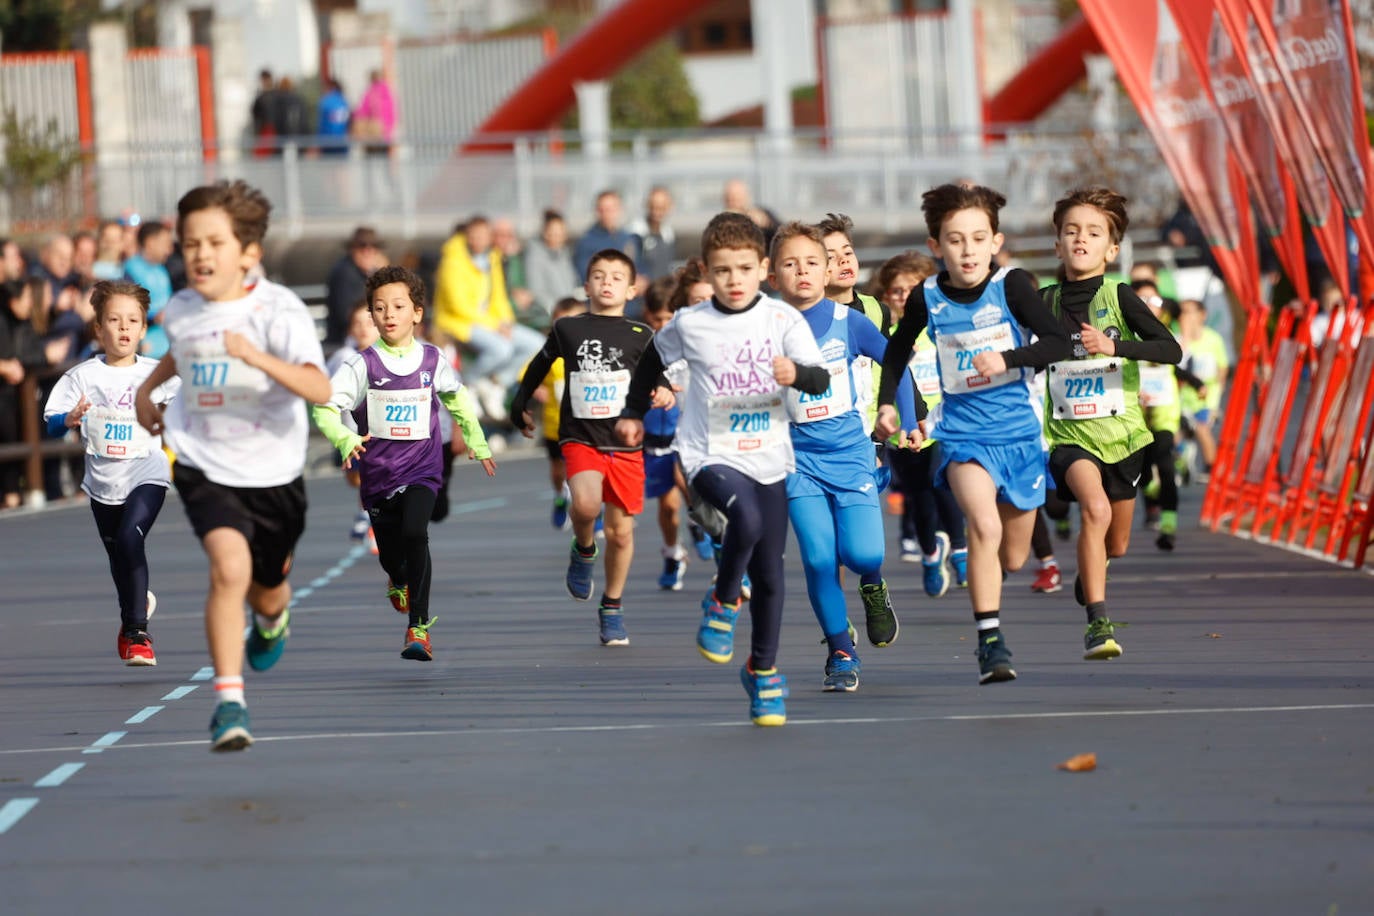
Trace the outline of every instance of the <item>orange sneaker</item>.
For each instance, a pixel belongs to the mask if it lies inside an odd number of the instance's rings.
[[[426,622],[409,627],[406,632],[405,645],[401,653],[402,658],[420,661],[431,661],[433,657],[431,639],[428,631],[437,618],[432,618]]]
[[[389,579],[386,594],[393,608],[399,613],[408,613],[409,608],[408,603],[408,585],[398,588],[394,586]]]

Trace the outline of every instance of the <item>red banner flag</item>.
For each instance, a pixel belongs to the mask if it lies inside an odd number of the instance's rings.
[[[1197,72],[1209,74],[1209,88],[1230,142],[1230,148],[1252,192],[1260,218],[1283,267],[1303,302],[1310,298],[1299,206],[1292,181],[1283,167],[1277,139],[1267,123],[1246,68],[1210,0],[1166,0]]]
[[[1162,0],[1079,0],[1081,8],[1116,67],[1119,76],[1204,233],[1228,286],[1246,304],[1258,301],[1258,267],[1244,175],[1227,148],[1225,129],[1203,82],[1181,42],[1180,34]]]

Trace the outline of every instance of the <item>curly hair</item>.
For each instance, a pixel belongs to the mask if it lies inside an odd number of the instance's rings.
[[[369,305],[377,289],[388,284],[401,283],[406,285],[412,304],[418,309],[424,309],[426,302],[426,286],[420,276],[407,268],[396,265],[389,265],[380,268],[368,277],[366,283],[366,291]]]

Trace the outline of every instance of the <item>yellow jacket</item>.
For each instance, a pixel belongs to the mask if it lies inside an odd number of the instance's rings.
[[[493,248],[489,253],[490,263],[489,275],[478,268],[469,253],[465,236],[457,233],[444,244],[435,280],[434,322],[441,331],[462,342],[470,340],[472,326],[477,325],[493,330],[514,323],[515,318],[505,285],[501,254]]]

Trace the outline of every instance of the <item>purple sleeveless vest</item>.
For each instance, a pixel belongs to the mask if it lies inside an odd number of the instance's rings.
[[[369,388],[390,391],[427,388],[431,393],[429,437],[423,440],[397,440],[373,438],[367,442],[359,466],[361,480],[360,493],[363,505],[369,509],[402,486],[423,486],[437,493],[442,483],[443,447],[439,431],[439,411],[445,409],[434,394],[433,383],[441,352],[431,344],[422,344],[423,354],[418,369],[410,374],[393,378],[374,347],[361,351],[367,371]],[[368,435],[367,403],[365,399],[351,411],[360,435]]]

